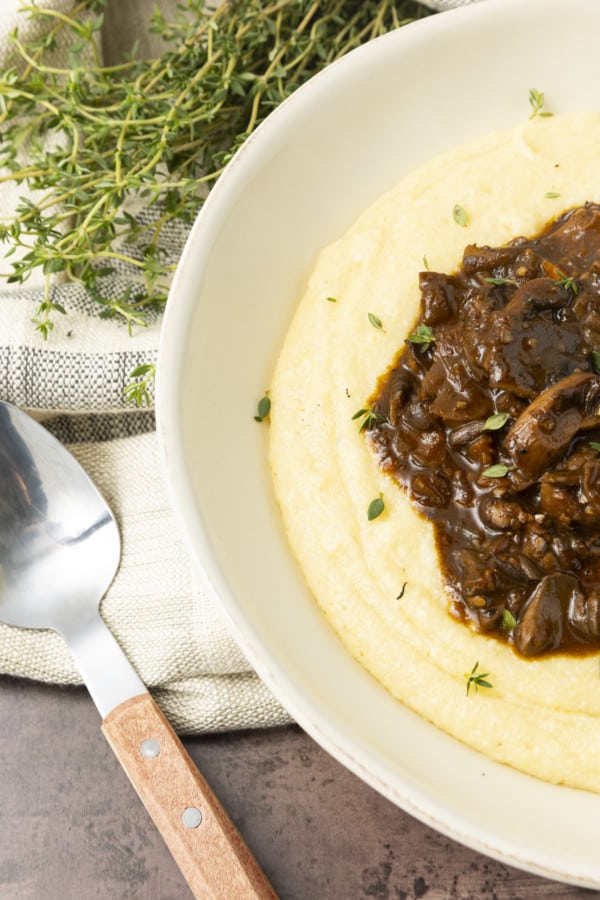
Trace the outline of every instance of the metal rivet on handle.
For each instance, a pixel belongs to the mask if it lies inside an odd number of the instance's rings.
[[[181,819],[184,825],[189,828],[196,828],[202,823],[202,814],[200,810],[194,807],[187,807],[182,811]]]
[[[140,748],[142,755],[146,758],[155,758],[159,756],[161,750],[160,743],[154,739],[146,739],[141,743]]]

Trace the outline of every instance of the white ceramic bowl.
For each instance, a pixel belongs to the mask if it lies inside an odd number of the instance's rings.
[[[266,457],[267,428],[253,422],[256,404],[269,384],[275,357],[318,250],[345,231],[360,211],[406,172],[434,154],[492,130],[513,125],[529,116],[528,89],[542,90],[554,112],[599,107],[600,57],[597,47],[600,7],[596,0],[487,0],[422,20],[359,49],[312,80],[272,114],[243,147],[211,193],[193,229],[176,274],[163,327],[158,376],[158,419],[168,478],[185,537],[208,586],[219,599],[250,662],[298,722],[335,757],[401,807],[450,836],[503,861],[560,880],[593,887],[600,887],[600,796],[546,784],[493,763],[444,734],[396,702],[350,658],[319,613],[288,551],[274,500]]]

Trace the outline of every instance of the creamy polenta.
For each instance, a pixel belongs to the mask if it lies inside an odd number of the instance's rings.
[[[328,620],[351,652],[395,697],[449,733],[492,758],[549,781],[600,791],[597,749],[600,745],[600,673],[597,655],[523,660],[507,645],[468,629],[450,616],[431,524],[416,512],[405,493],[382,472],[356,417],[415,325],[419,307],[418,274],[425,266],[442,273],[457,270],[466,244],[498,246],[519,235],[533,235],[565,209],[600,199],[600,114],[580,113],[532,120],[513,130],[496,133],[427,162],[369,208],[343,237],[322,252],[287,335],[271,386],[270,463],[287,535],[310,588]],[[490,687],[467,683],[475,665]],[[372,519],[366,512],[375,499],[383,500],[383,512]]]

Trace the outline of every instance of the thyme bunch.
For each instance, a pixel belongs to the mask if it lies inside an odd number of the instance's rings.
[[[0,238],[15,256],[9,273],[1,273],[9,282],[24,283],[35,269],[43,270],[46,291],[33,322],[47,337],[55,314],[65,311],[53,298],[54,278],[79,281],[99,304],[99,315],[124,320],[129,327],[145,324],[167,301],[170,275],[176,264],[165,251],[164,238],[172,222],[190,225],[227,162],[259,123],[285,98],[320,69],[362,43],[429,12],[410,0],[238,0],[208,10],[200,0],[184,0],[175,19],[168,22],[157,8],[148,27],[163,39],[165,50],[156,58],[144,61],[133,54],[119,65],[102,66],[97,51],[97,37],[102,25],[102,0],[83,0],[68,15],[28,2],[21,15],[46,21],[48,27],[42,38],[26,42],[13,33],[14,65],[0,74],[0,183],[8,181],[28,189],[11,220],[0,222]],[[118,300],[102,293],[102,278],[124,270],[132,275]],[[69,38],[71,46],[68,66],[56,67],[52,53]],[[154,214],[141,217],[127,209],[131,200]]]

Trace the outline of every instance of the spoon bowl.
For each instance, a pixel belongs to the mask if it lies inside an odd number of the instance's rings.
[[[96,614],[99,602],[112,582],[120,561],[120,535],[113,514],[93,483],[71,455],[39,423],[5,403],[0,403],[0,514],[2,525],[0,537],[0,619],[9,624],[34,628],[47,628],[70,634],[78,621],[86,622]]]

